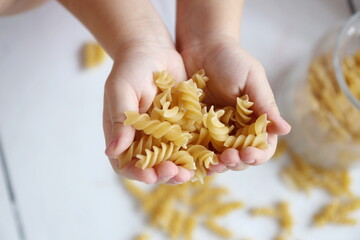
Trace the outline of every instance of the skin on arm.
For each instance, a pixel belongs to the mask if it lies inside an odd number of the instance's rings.
[[[171,162],[166,161],[153,168],[142,170],[135,167],[136,158],[120,170],[116,157],[127,149],[134,139],[135,131],[132,126],[124,126],[125,116],[124,111],[133,111],[146,112],[150,106],[156,93],[156,87],[153,81],[153,72],[167,69],[177,79],[186,79],[186,73],[181,56],[177,52],[169,34],[157,13],[149,0],[124,1],[104,0],[58,0],[62,4],[80,20],[93,34],[114,60],[113,68],[105,84],[103,124],[107,148],[106,153],[115,171],[125,177],[148,183],[179,183],[187,181],[192,177],[193,172],[184,169]]]
[[[251,101],[255,102],[253,110],[257,117],[266,112],[272,123],[268,127],[269,136],[268,140],[269,148],[265,151],[251,147],[239,151],[232,149],[225,150],[220,157],[221,164],[211,169],[217,172],[221,172],[227,169],[238,170],[243,170],[249,165],[258,165],[270,159],[276,149],[277,135],[287,134],[290,130],[289,124],[281,117],[275,102],[273,93],[268,82],[265,71],[261,64],[253,57],[241,48],[239,43],[241,15],[243,0],[208,0],[204,5],[202,0],[177,0],[177,6],[176,45],[183,58],[188,76],[190,76],[196,71],[203,68],[210,79],[205,90],[206,100],[210,104],[235,106],[236,98],[244,94],[248,94]]]
[[[20,13],[34,8],[42,4],[48,0],[0,0],[0,16],[6,15],[10,15]]]

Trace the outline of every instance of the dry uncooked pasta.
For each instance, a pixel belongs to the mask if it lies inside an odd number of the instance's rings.
[[[169,159],[178,148],[174,146],[174,145],[171,141],[170,145],[163,142],[161,142],[161,146],[159,147],[155,146],[151,147],[154,149],[152,151],[148,149],[145,149],[145,153],[144,155],[140,154],[135,155],[139,160],[136,164],[135,166],[139,168],[145,169],[146,168],[152,167],[158,164],[165,159]]]
[[[250,108],[254,103],[249,101],[249,97],[246,95],[245,95],[240,98],[237,98],[236,111],[236,115],[237,124],[238,124],[243,127],[247,125],[247,123],[249,123],[252,118],[250,116],[253,112]]]
[[[154,75],[154,79],[155,83],[159,89],[160,88],[163,92],[164,91],[171,88],[175,85],[176,81],[175,80],[168,72],[164,70],[165,71],[159,72],[155,72]]]
[[[99,65],[104,62],[106,54],[102,47],[99,44],[95,43],[87,43],[84,45],[83,52],[83,64],[85,68],[93,68]]]
[[[294,225],[293,221],[293,217],[289,210],[289,203],[287,202],[279,202],[276,206],[272,207],[265,207],[253,208],[251,211],[252,216],[264,216],[271,217],[277,220],[279,224],[280,228],[280,230],[278,234],[275,239],[288,239],[292,234],[293,225]]]
[[[172,161],[177,165],[195,171],[195,175],[191,180],[202,182],[210,166],[218,164],[216,154],[222,152],[228,148],[235,148],[239,150],[249,146],[261,149],[266,149],[268,145],[267,141],[268,135],[266,131],[268,122],[266,114],[256,117],[251,109],[254,103],[250,101],[247,95],[238,98],[235,107],[227,106],[223,108],[214,108],[217,106],[208,106],[201,101],[204,96],[204,90],[209,79],[205,75],[204,69],[194,73],[192,78],[177,84],[174,78],[166,71],[154,73],[154,80],[159,92],[155,97],[152,105],[147,113],[141,113],[129,111],[125,112],[126,118],[124,125],[130,125],[136,129],[138,133],[129,148],[118,157],[120,169],[135,158],[139,159],[135,166],[142,169],[154,167],[164,161]]]
[[[151,135],[156,138],[160,138],[163,137],[168,140],[173,141],[174,145],[186,147],[188,141],[191,137],[191,134],[187,133],[184,133],[179,125],[173,125],[168,122],[164,121],[162,122],[158,120],[152,120],[148,114],[140,114],[136,112],[127,111],[125,114],[127,118],[124,123],[124,126],[129,125],[133,126],[136,130],[143,130],[145,134]]]
[[[348,225],[352,226],[358,223],[357,219],[350,217],[349,215],[356,210],[360,209],[360,198],[355,198],[348,200],[344,200],[336,199],[331,202],[322,209],[322,210],[315,214],[313,219],[316,226],[323,226],[327,224]]]
[[[314,116],[319,122],[318,126],[328,133],[327,140],[332,141],[353,141],[360,142],[360,122],[355,120],[360,119],[360,112],[349,100],[338,85],[332,63],[332,56],[324,55],[313,60],[309,68],[308,76],[308,80],[310,91],[310,96],[312,104],[310,111],[308,114]],[[352,56],[349,56],[344,59],[342,69],[347,85],[354,96],[360,99],[360,83],[359,79],[360,75],[360,61],[359,63],[360,50]],[[357,160],[359,158],[350,157],[346,159],[344,158],[340,161],[352,161],[353,159]]]
[[[215,220],[216,219],[210,218],[206,220],[205,223],[206,226],[209,230],[218,235],[223,239],[227,239],[232,238],[233,234],[231,231],[217,224]]]
[[[145,191],[130,180],[124,180],[124,185],[140,204],[140,207],[148,214],[149,224],[154,227],[162,231],[167,235],[169,239],[183,239],[190,240],[195,239],[194,236],[196,228],[203,226],[207,227],[211,232],[224,238],[232,237],[232,232],[220,226],[217,221],[228,214],[242,207],[243,203],[239,201],[227,202],[222,199],[228,194],[228,190],[223,187],[219,187],[213,184],[213,177],[206,177],[203,184],[189,182],[184,184],[175,186],[167,185],[159,185],[150,190]],[[207,207],[203,206],[208,203]]]
[[[142,233],[144,234],[141,234],[134,239],[135,240],[150,240],[150,236],[146,233]]]
[[[334,196],[351,196],[353,195],[350,188],[351,182],[351,178],[348,170],[333,170],[327,169],[312,165],[303,159],[293,151],[289,150],[290,155],[291,163],[284,167],[281,174],[285,183],[289,184],[289,185],[298,190],[304,191],[308,193],[314,188],[321,188],[325,190]]]

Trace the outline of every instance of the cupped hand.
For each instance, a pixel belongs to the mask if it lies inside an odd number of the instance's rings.
[[[173,162],[165,161],[154,167],[143,170],[135,167],[136,159],[135,159],[120,169],[117,157],[128,148],[133,141],[135,136],[135,132],[134,128],[123,124],[126,118],[124,114],[125,111],[138,111],[142,113],[146,112],[151,105],[156,94],[157,90],[153,80],[153,72],[167,70],[178,80],[186,80],[186,74],[182,58],[171,43],[167,46],[147,43],[138,44],[134,43],[119,49],[115,58],[113,67],[105,85],[103,123],[106,143],[107,147],[105,152],[108,157],[113,168],[117,173],[127,178],[136,180],[150,184],[155,183],[182,183],[187,181],[192,177],[194,173],[181,167],[175,165]]]
[[[222,172],[228,169],[237,170],[242,170],[246,168],[250,165],[258,165],[265,162],[271,158],[275,151],[277,143],[277,136],[288,134],[291,128],[289,124],[281,117],[275,101],[273,93],[267,79],[265,71],[261,64],[253,57],[241,48],[237,40],[224,37],[219,37],[212,40],[209,39],[200,44],[195,44],[189,47],[182,49],[181,54],[183,58],[188,76],[190,76],[199,69],[204,69],[206,74],[210,79],[205,90],[205,102],[219,106],[235,106],[237,97],[247,94],[250,100],[255,103],[252,108],[256,116],[266,113],[271,122],[267,129],[269,134],[268,139],[269,146],[266,150],[262,150],[252,147],[245,148],[240,151],[233,149],[226,149],[220,156],[220,163],[216,166],[212,166],[208,173],[217,172]]]

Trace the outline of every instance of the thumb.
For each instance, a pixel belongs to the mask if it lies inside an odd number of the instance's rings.
[[[126,117],[124,113],[126,111],[134,111],[138,112],[139,101],[135,92],[131,85],[126,81],[117,81],[112,79],[108,79],[105,88],[104,115],[104,130],[106,139],[107,147],[104,153],[110,158],[115,158],[124,151],[130,146],[134,139],[135,134],[135,130],[130,126],[124,126],[123,123],[125,121]]]
[[[268,118],[271,122],[268,128],[269,133],[280,135],[285,135],[289,133],[291,129],[291,127],[281,116],[277,106],[275,100],[272,90],[267,79],[265,71],[262,66],[259,64],[251,68],[248,75],[248,78],[246,82],[245,91],[249,96],[250,100],[256,102],[253,106],[254,112],[259,115],[266,113]]]

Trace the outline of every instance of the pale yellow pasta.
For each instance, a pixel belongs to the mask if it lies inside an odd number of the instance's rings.
[[[206,188],[202,190],[195,194],[194,195],[191,200],[191,204],[194,206],[196,206],[203,203],[203,202],[207,200],[219,198],[224,195],[228,194],[228,189],[223,187],[215,187],[213,188]]]
[[[123,179],[123,184],[126,188],[134,197],[140,201],[142,201],[146,200],[147,195],[148,196],[146,192],[139,187],[131,180],[127,179]]]
[[[147,134],[152,135],[156,138],[160,138],[163,137],[168,140],[173,142],[175,145],[180,146],[186,147],[188,140],[192,137],[190,133],[183,132],[179,125],[173,125],[168,122],[162,122],[158,120],[151,120],[148,114],[140,114],[136,112],[128,111],[125,114],[127,118],[124,123],[125,126],[129,125],[133,126],[137,130],[143,130]]]
[[[151,214],[150,223],[154,226],[161,228],[163,230],[168,231],[170,221],[175,211],[174,205],[175,199],[169,195],[168,196],[164,196],[160,204],[157,202]]]
[[[134,141],[126,151],[125,151],[117,157],[119,165],[118,168],[121,169],[139,154],[143,154],[145,153],[145,149],[152,149],[153,146],[160,146],[160,140],[155,138],[150,135],[151,136],[142,136],[139,141]]]
[[[93,68],[99,65],[104,62],[106,55],[106,54],[103,48],[97,43],[86,43],[83,50],[83,64],[85,68]]]
[[[209,130],[207,128],[201,127],[199,133],[194,133],[196,132],[190,133],[192,134],[192,138],[189,140],[189,144],[197,145],[201,145],[207,148],[209,144],[211,139],[210,137]]]
[[[229,136],[224,143],[224,146],[228,148],[234,148],[240,150],[246,147],[255,147],[261,149],[266,149],[268,146],[267,140],[268,136],[268,133],[262,133],[256,136],[252,134],[246,135],[248,136],[242,135],[241,135],[237,137],[233,136]]]
[[[209,215],[218,208],[218,206],[222,203],[217,199],[210,198],[208,199],[202,203],[194,206],[194,214],[199,215]]]
[[[289,203],[287,202],[280,202],[278,207],[279,209],[279,220],[280,226],[281,226],[283,231],[288,235],[292,234],[293,224],[294,226],[293,219],[293,218],[290,212],[289,205]]]
[[[182,150],[174,152],[171,156],[170,156],[168,160],[173,162],[177,165],[185,168],[189,170],[195,170],[196,168],[195,162],[193,157],[186,151]]]
[[[209,133],[212,139],[222,142],[223,142],[228,138],[228,134],[230,130],[229,127],[225,126],[225,124],[221,123],[219,119],[219,114],[221,118],[221,112],[222,114],[226,113],[222,110],[219,110],[220,114],[215,113],[214,109],[213,105],[207,114],[205,114],[203,118],[203,125],[209,129]]]
[[[261,207],[257,208],[253,208],[251,211],[251,215],[254,216],[264,216],[271,217],[275,218],[279,216],[278,210],[276,208],[270,207]]]
[[[223,238],[221,239],[227,239],[232,238],[233,234],[231,231],[217,224],[215,220],[211,218],[210,218],[205,221],[205,226],[211,231],[221,237]]]
[[[249,101],[249,99],[248,95],[245,95],[237,99],[236,110],[236,115],[235,115],[238,125],[242,126],[243,127],[251,120],[251,116],[250,116],[253,112],[253,111],[249,109],[254,103]]]
[[[197,88],[202,89],[204,89],[206,87],[206,83],[210,80],[209,79],[206,75],[205,77],[205,73],[204,69],[202,69],[198,71],[194,74],[193,75],[191,79],[196,83],[197,87]]]
[[[291,163],[285,167],[282,171],[282,176],[285,177],[285,182],[290,184],[298,190],[304,191],[308,193],[314,188],[318,187],[323,189],[327,191],[332,195],[337,196],[351,196],[353,195],[350,188],[351,178],[348,170],[331,170],[314,166],[307,162],[303,159],[297,154],[290,149],[289,150]]]
[[[254,216],[264,216],[271,217],[277,220],[279,224],[280,228],[280,231],[277,237],[277,238],[282,239],[282,238],[286,239],[290,236],[291,236],[294,223],[293,222],[293,217],[289,209],[289,203],[287,202],[281,202],[275,207],[267,207],[255,208],[251,210],[251,214]]]
[[[237,201],[228,203],[220,204],[216,207],[216,209],[211,212],[211,217],[219,217],[224,216],[235,210],[240,208],[244,206],[243,202]]]
[[[150,235],[147,234],[147,233],[143,233],[141,234],[134,239],[135,240],[150,240]]]
[[[206,86],[207,81],[209,81],[209,78],[205,76],[205,72],[203,69],[197,72],[192,76],[192,80],[196,83],[198,90],[200,93],[199,100],[202,101],[204,99],[205,95],[204,91],[203,90]]]
[[[360,198],[356,198],[354,199],[346,200],[342,200],[336,199],[331,202],[322,209],[321,211],[314,215],[314,221],[317,226],[323,226],[323,225],[331,223],[341,225],[355,225],[357,224],[357,220],[348,215],[360,208]]]
[[[169,226],[168,230],[170,238],[171,239],[175,240],[178,239],[181,234],[182,229],[183,231],[184,226],[184,222],[186,217],[184,212],[182,211],[175,210],[169,222]]]
[[[236,110],[234,107],[228,106],[221,109],[226,113],[220,117],[220,121],[223,123],[228,126],[232,125],[236,120],[235,116]]]
[[[202,165],[209,169],[210,165],[214,165],[218,164],[218,160],[214,152],[209,150],[205,147],[201,145],[191,145],[187,150],[194,158],[197,161]]]
[[[192,215],[189,215],[185,221],[184,231],[185,239],[186,240],[193,240],[193,234],[196,227],[197,222],[196,219],[197,219],[195,215],[191,214]]]
[[[154,210],[158,206],[159,202],[168,201],[169,198],[167,198],[168,194],[167,195],[168,189],[164,186],[166,185],[161,185],[156,188],[150,193],[148,195],[148,199],[147,197],[146,201],[142,202],[142,208],[148,213],[153,214]],[[171,203],[170,201],[169,204]]]
[[[171,89],[166,89],[166,90],[156,95],[154,99],[153,104],[154,108],[161,109],[162,109],[162,106],[167,102],[172,102],[173,100],[173,96],[171,92]]]
[[[185,113],[184,111],[180,111],[179,107],[176,106],[172,108],[170,108],[170,102],[165,102],[162,107],[162,109],[154,108],[152,111],[151,119],[160,119],[165,120],[171,123],[178,123],[183,118]],[[155,112],[156,112],[156,114],[152,114]]]
[[[158,88],[159,88],[163,91],[164,91],[171,88],[175,85],[176,82],[174,78],[167,72],[169,71],[164,70],[160,72],[155,72],[153,77],[154,77],[155,82]]]
[[[262,114],[261,116],[257,118],[255,122],[249,125],[247,125],[242,129],[240,129],[241,135],[245,135],[246,136],[251,134],[254,135],[259,135],[266,132],[266,129],[269,122],[267,119],[267,114]],[[237,136],[240,135],[239,133]]]
[[[183,116],[187,119],[192,120],[198,123],[202,121],[201,105],[200,104],[199,96],[196,84],[191,80],[187,80],[189,81],[184,81],[179,83],[177,87],[177,91],[180,93],[179,96],[179,105],[181,109],[186,109],[185,116]]]
[[[194,177],[191,181],[198,180],[203,183],[203,179],[206,175],[206,171],[210,166],[210,164],[214,165],[218,164],[218,160],[214,152],[209,150],[203,146],[201,145],[191,145],[187,150],[194,159],[196,163],[196,168]]]
[[[171,142],[168,144],[162,142],[160,147],[153,146],[153,150],[145,149],[145,155],[139,154],[135,156],[140,160],[137,161],[135,166],[142,169],[149,168],[150,168],[157,165],[166,160],[170,159],[173,153],[178,150],[178,148],[174,146],[175,145]]]

